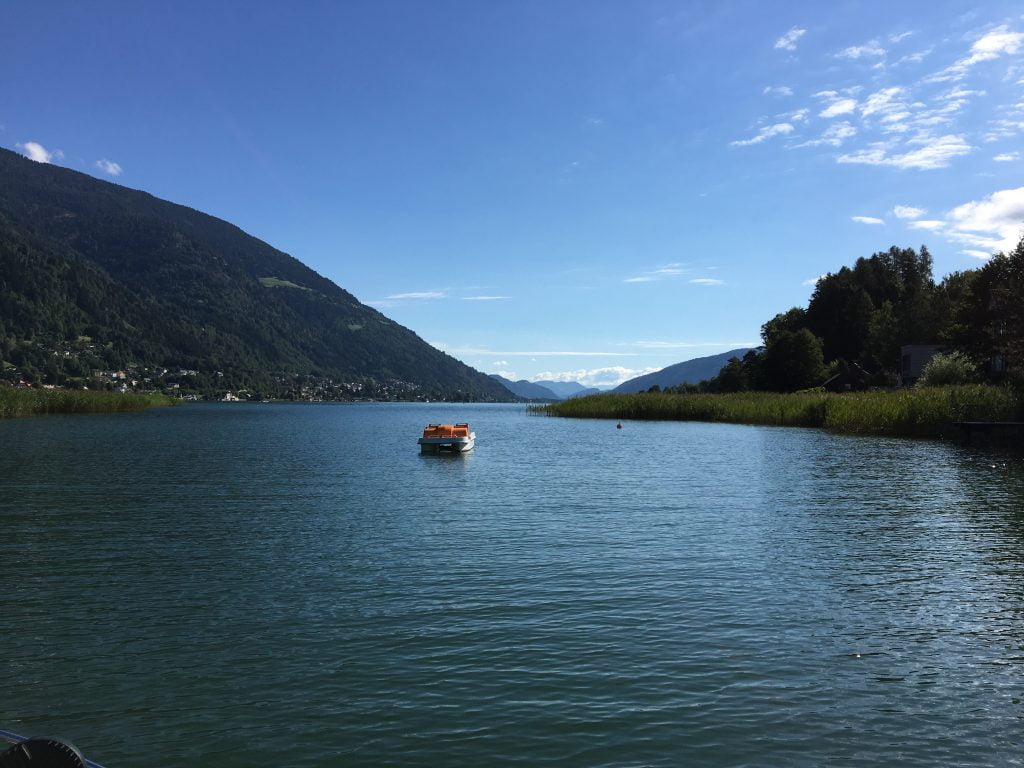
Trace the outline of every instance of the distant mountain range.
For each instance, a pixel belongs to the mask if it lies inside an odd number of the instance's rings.
[[[517,399],[498,382],[442,352],[295,259],[221,219],[62,167],[35,162],[0,148],[0,372],[4,376],[80,386],[95,369],[130,369],[157,378],[179,368],[198,390],[246,389],[264,396],[383,397],[507,401]]]
[[[544,380],[540,380],[534,383],[542,386],[548,389],[561,398],[565,399],[599,393],[602,390],[595,388],[588,388],[577,382],[563,382]]]
[[[741,359],[751,348],[741,348],[720,354],[693,359],[672,365],[655,372],[628,380],[610,391],[614,393],[633,393],[646,391],[656,385],[663,389],[677,386],[684,383],[695,384],[718,375],[729,359],[736,357]],[[491,378],[499,382],[515,395],[526,400],[549,402],[600,393],[604,390],[585,387],[578,382],[561,382],[546,380],[531,382],[527,380],[512,381],[497,374],[491,374]]]
[[[716,355],[698,358],[672,365],[658,371],[631,379],[617,386],[612,392],[619,393],[633,393],[645,391],[656,385],[663,389],[685,383],[694,384],[715,377],[732,357],[742,358],[751,348],[740,348]]]
[[[513,381],[496,374],[490,374],[491,378],[500,383],[510,392],[519,397],[527,400],[555,402],[564,399],[550,389],[537,383],[530,382],[526,380]]]
[[[535,401],[553,402],[566,399],[600,393],[601,390],[594,388],[587,388],[577,382],[560,382],[545,380],[534,382],[526,380],[512,381],[497,374],[489,374],[492,378],[504,385],[510,392],[523,399]]]

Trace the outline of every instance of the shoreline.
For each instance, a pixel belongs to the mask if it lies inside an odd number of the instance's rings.
[[[0,387],[0,419],[31,417],[40,415],[138,412],[149,408],[171,406],[181,403],[176,399],[162,394],[120,393],[101,391],[58,389],[47,390]]]
[[[964,385],[952,387],[921,388],[853,393],[802,392],[788,394],[764,392],[717,394],[673,394],[651,393],[593,395],[530,408],[533,413],[557,417],[720,422],[769,426],[785,426],[819,428],[842,434],[928,438],[937,439],[956,435],[961,422],[1020,422],[1024,405],[1020,396],[1007,388],[984,385]]]

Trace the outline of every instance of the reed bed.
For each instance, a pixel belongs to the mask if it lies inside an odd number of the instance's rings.
[[[103,391],[56,389],[52,390],[38,389],[23,389],[0,386],[0,418],[7,418],[46,414],[56,414],[122,412],[138,411],[146,408],[175,404],[177,400],[161,394],[116,393]]]
[[[1010,389],[983,385],[968,385],[838,394],[817,391],[788,394],[757,392],[721,394],[604,394],[572,399],[548,405],[531,406],[531,412],[574,418],[684,420],[823,428],[842,433],[922,437],[940,437],[946,435],[954,423],[962,421],[1020,421],[1022,414],[1022,399]]]

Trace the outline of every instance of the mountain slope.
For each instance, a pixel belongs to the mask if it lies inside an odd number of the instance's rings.
[[[39,348],[78,354],[85,338],[91,359],[116,368],[130,363],[196,369],[219,377],[222,387],[256,386],[271,394],[284,377],[307,376],[366,382],[424,396],[492,400],[514,400],[498,383],[438,350],[290,256],[212,216],[64,168],[37,163],[0,148],[0,338],[5,339],[0,358],[36,360]]]
[[[656,385],[663,389],[685,383],[696,384],[717,375],[732,356],[742,358],[750,349],[737,349],[724,353],[690,360],[672,365],[658,371],[628,380],[611,391],[619,393],[628,393],[643,392]]]
[[[598,392],[599,390],[592,388],[587,388],[575,381],[569,382],[539,380],[534,383],[544,387],[550,390],[559,397],[564,399],[591,394]]]
[[[524,379],[514,382],[497,374],[490,374],[491,378],[499,382],[507,389],[516,396],[529,400],[557,401],[562,399],[561,397],[546,387],[537,384]]]

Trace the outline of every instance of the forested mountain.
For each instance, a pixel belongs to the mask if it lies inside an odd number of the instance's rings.
[[[621,384],[611,391],[619,393],[633,393],[646,391],[655,386],[661,389],[687,384],[696,384],[717,375],[730,358],[742,356],[751,350],[745,348],[714,355],[697,358],[672,365],[660,370],[631,379]]]
[[[539,380],[532,383],[540,385],[550,390],[559,397],[565,399],[599,393],[601,390],[594,388],[588,388],[576,381],[567,382],[563,381]]]
[[[527,400],[547,401],[554,402],[562,399],[562,398],[544,386],[525,380],[513,381],[501,376],[497,374],[490,374],[491,378],[499,382],[514,395]]]
[[[963,355],[976,370],[976,378],[998,381],[1016,377],[1018,385],[1024,353],[1024,239],[1008,254],[997,254],[980,268],[951,274],[937,284],[932,277],[932,260],[927,248],[890,248],[820,278],[806,308],[795,307],[775,316],[761,327],[764,350],[731,360],[717,377],[706,382],[701,389],[715,393],[750,389],[792,391],[817,386],[830,376],[856,368],[862,385],[891,386],[899,381],[902,345],[934,345]]]
[[[6,374],[58,384],[85,382],[93,369],[135,368],[156,373],[178,370],[189,373],[194,388],[212,390],[245,389],[266,397],[316,392],[324,396],[416,397],[494,400],[515,399],[498,383],[438,350],[290,256],[212,216],[64,168],[37,163],[0,148],[0,354]]]

